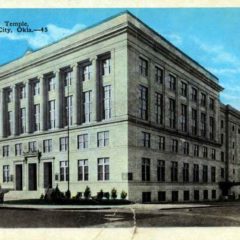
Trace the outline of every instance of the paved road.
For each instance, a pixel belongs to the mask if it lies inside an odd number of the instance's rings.
[[[69,228],[94,227],[135,227],[133,226],[142,227],[160,227],[191,226],[240,226],[240,202],[239,204],[229,205],[219,207],[214,206],[203,208],[168,209],[151,208],[143,209],[139,208],[135,209],[129,208],[123,208],[95,210],[63,210],[57,209],[51,210],[47,209],[39,210],[8,209],[0,208],[0,227],[3,228],[11,227],[18,228],[57,228],[64,227]]]

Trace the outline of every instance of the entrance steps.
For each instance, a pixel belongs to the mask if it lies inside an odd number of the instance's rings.
[[[10,191],[4,194],[4,201],[18,200],[29,199],[40,199],[40,197],[43,192],[44,191],[23,191],[25,190],[21,191],[17,191],[13,190],[14,191]]]

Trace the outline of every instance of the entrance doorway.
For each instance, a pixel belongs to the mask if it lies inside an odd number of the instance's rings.
[[[32,191],[37,190],[37,164],[33,163],[29,164],[28,165],[28,171],[29,169],[28,173],[29,179],[28,177],[29,183],[29,190]]]
[[[15,165],[15,174],[16,180],[15,178],[16,186],[16,190],[20,191],[23,190],[23,185],[22,176],[23,178],[22,174],[23,176],[22,171],[22,164],[19,164]]]
[[[52,188],[52,163],[50,162],[45,162],[44,165],[44,188]]]

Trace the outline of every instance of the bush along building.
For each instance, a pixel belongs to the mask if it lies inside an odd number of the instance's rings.
[[[109,193],[114,187],[119,194],[124,190],[129,200],[140,202],[190,201],[217,200],[226,196],[239,197],[240,125],[240,113],[231,107],[220,104],[219,93],[223,90],[216,77],[130,13],[124,12],[97,25],[93,26],[37,51],[28,53],[21,58],[0,67],[0,177],[3,188],[13,189],[6,195],[6,199],[21,198],[37,198],[48,190],[57,186],[62,191],[70,190],[72,195],[83,193],[88,185],[93,196],[102,190]]]

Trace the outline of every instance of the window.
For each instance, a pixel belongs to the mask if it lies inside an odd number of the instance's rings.
[[[60,140],[60,151],[67,151],[68,149],[68,137],[61,137]]]
[[[159,68],[160,67],[155,67],[155,81],[160,84],[164,83],[163,82],[163,69]]]
[[[3,151],[3,157],[8,157],[9,155],[9,145],[5,145],[5,147],[4,145],[2,149]]]
[[[110,179],[109,164],[109,158],[99,158],[98,161],[98,180],[108,180]]]
[[[140,58],[140,60],[139,71],[142,76],[147,77],[148,75],[148,64],[147,60],[146,60],[142,58]]]
[[[197,201],[199,200],[199,190],[194,190],[194,200]]]
[[[207,165],[203,165],[203,176],[202,174],[203,180],[202,178],[203,182],[208,182],[208,166]]]
[[[22,154],[22,143],[17,143],[19,144],[15,144],[15,156],[21,156]]]
[[[3,165],[3,182],[9,182],[10,180],[10,169],[9,165]]]
[[[78,140],[77,138],[78,142],[78,149],[83,149],[88,148],[88,134],[82,134],[77,136]]]
[[[169,77],[169,89],[173,91],[176,91],[176,77],[170,74]]]
[[[199,165],[195,164],[194,163],[193,170],[193,182],[199,182]]]
[[[86,159],[82,160],[78,160],[78,181],[88,181],[89,172],[87,171],[89,171],[88,166],[88,160]]]
[[[206,105],[206,94],[202,93],[201,94],[201,106],[205,107]]]
[[[183,154],[188,155],[189,155],[189,143],[188,142],[184,142],[183,145]]]
[[[145,147],[150,148],[150,133],[142,132],[142,146]]]
[[[211,159],[214,160],[216,159],[216,150],[215,149],[211,149]]]
[[[26,86],[23,84],[19,86],[19,98],[22,99],[26,98]]]
[[[189,164],[188,163],[184,163],[183,166],[183,182],[189,182]]]
[[[201,125],[200,123],[201,129],[200,127],[201,136],[204,137],[206,136],[206,114],[205,113],[201,113]]]
[[[216,168],[215,167],[211,167],[211,180],[213,183],[216,182]]]
[[[53,151],[52,150],[52,139],[46,139],[48,140],[44,140],[43,143],[43,151],[44,153],[49,152]]]
[[[203,151],[203,158],[208,158],[208,148],[205,146],[204,145],[202,149]]]
[[[40,104],[35,104],[34,107],[34,131],[40,131]]]
[[[142,192],[142,203],[147,203],[151,202],[151,192]]]
[[[172,191],[172,202],[177,202],[178,200],[178,191]]]
[[[20,122],[20,127],[19,131],[20,129],[20,134],[22,133],[26,133],[26,109],[24,108],[20,108],[20,120],[19,118]]]
[[[146,158],[142,158],[142,181],[150,181],[150,159]]]
[[[159,140],[158,144],[159,142],[158,146],[159,144],[159,150],[165,150],[165,137],[163,136],[158,136],[158,142]]]
[[[138,112],[139,118],[144,119],[142,120],[147,120],[148,118],[148,89],[145,87],[140,85],[138,89],[139,93],[139,107]]]
[[[187,84],[185,82],[181,82],[181,95],[185,97],[187,97]]]
[[[172,144],[171,148],[172,152],[173,152],[177,153],[178,151],[178,140],[174,139],[172,139]]]
[[[209,106],[210,110],[214,110],[214,107],[215,103],[213,98],[210,98],[209,101]]]
[[[55,104],[55,100],[52,100],[48,102],[48,109],[49,107],[48,115],[49,123],[48,121],[49,129],[54,129],[56,126],[56,117]]]
[[[31,141],[33,142],[29,142],[28,146],[29,148],[29,152],[33,152],[37,151],[37,142],[35,141]]]
[[[68,161],[60,161],[60,181],[68,181],[69,179],[69,172]]]
[[[181,131],[186,132],[187,130],[187,106],[185,104],[181,104],[181,112],[180,121],[181,127]]]
[[[192,108],[192,133],[193,135],[197,135],[197,110]]]
[[[158,181],[163,182],[165,181],[165,161],[163,160],[158,160],[157,176]]]
[[[215,118],[211,117],[209,119],[209,126],[210,124],[209,131],[209,135],[210,139],[212,139],[213,141],[214,137],[214,119]]]
[[[221,134],[221,144],[224,144],[224,134]]]
[[[68,71],[64,72],[63,76],[64,78],[64,85],[65,87],[73,85],[72,84],[72,73],[73,72]]]
[[[235,129],[235,126],[233,124],[232,126],[232,130],[234,133]]]
[[[97,146],[100,147],[104,147],[109,145],[109,131],[105,131],[101,132],[98,132],[97,135]]]
[[[199,157],[199,145],[195,144],[194,145],[194,156]]]
[[[225,172],[224,168],[221,168],[221,178],[224,178],[225,176]]]
[[[73,124],[73,118],[72,103],[72,96],[69,96],[65,97],[65,126],[68,126],[69,124],[69,126]]]
[[[111,91],[111,87],[109,84],[108,86],[104,86],[103,89],[103,118],[106,119],[110,119],[112,114],[112,102],[111,100],[112,96]]]
[[[170,128],[175,128],[176,126],[176,104],[175,100],[170,98],[169,101],[169,114],[170,112],[169,119],[169,124]]]
[[[164,191],[159,191],[158,194],[158,201],[162,201],[160,202],[166,201],[166,192]]]
[[[223,130],[224,126],[224,122],[225,121],[221,120],[221,127]]]
[[[221,160],[223,163],[225,159],[224,155],[224,152],[221,152]]]
[[[111,72],[111,61],[110,56],[109,58],[103,59],[101,63],[102,69],[102,75],[105,76],[110,74]]]
[[[33,84],[33,95],[35,96],[40,95],[40,81],[36,80],[38,81],[34,81]]]
[[[204,190],[203,193],[203,198],[204,200],[208,200],[208,190]]]
[[[48,77],[47,80],[48,87],[48,91],[52,91],[55,90],[56,86],[56,80],[54,76],[50,76],[52,77]]]
[[[174,182],[178,181],[178,163],[176,162],[172,162],[171,171],[171,181]]]
[[[184,194],[184,201],[189,201],[190,200],[190,196],[189,191],[186,191],[185,189],[183,196]]]
[[[84,112],[83,117],[83,122],[89,122],[91,121],[92,109],[92,91],[87,91],[83,93],[83,114]]]
[[[161,124],[163,123],[163,98],[162,94],[156,93],[155,94],[155,119],[156,123]]]
[[[13,134],[13,112],[12,111],[8,111],[8,124],[7,131],[9,136]]]
[[[92,65],[90,64],[83,67],[83,73],[82,80],[85,81],[90,80],[92,75]]]
[[[212,190],[212,199],[216,199],[216,190]]]
[[[192,88],[192,101],[197,102],[197,89],[193,87]]]

